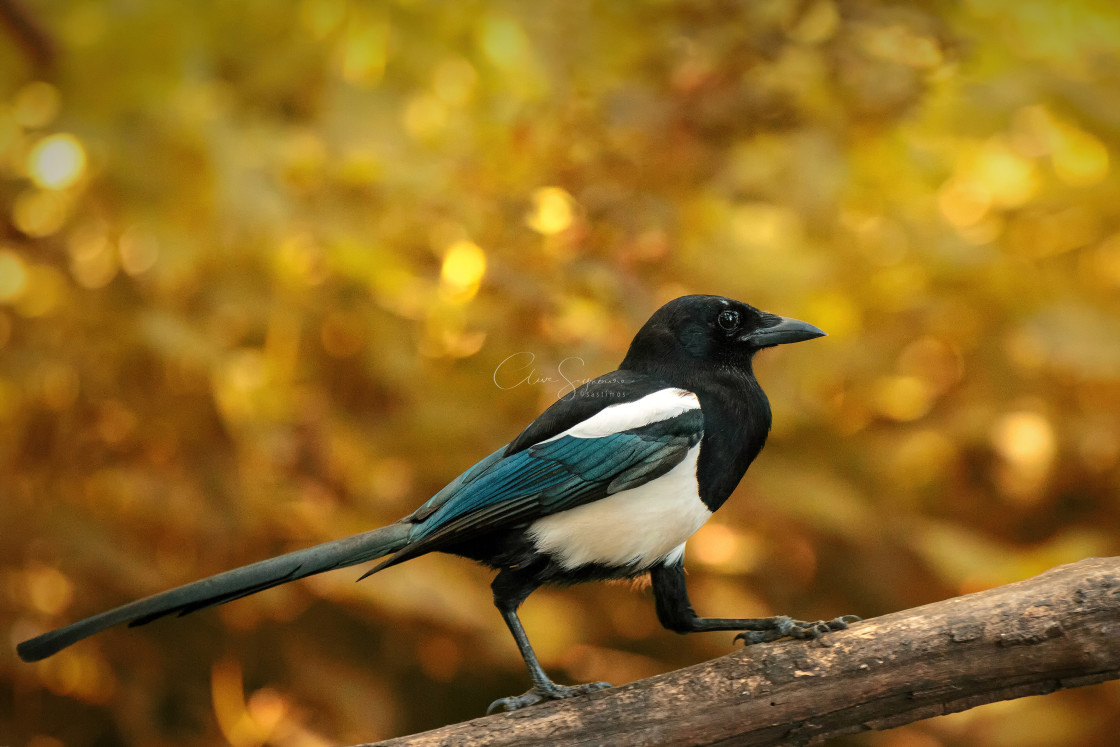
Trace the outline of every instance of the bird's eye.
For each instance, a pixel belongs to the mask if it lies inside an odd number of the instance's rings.
[[[740,322],[740,316],[737,311],[726,310],[721,312],[717,318],[718,325],[725,331],[731,331],[737,328]]]

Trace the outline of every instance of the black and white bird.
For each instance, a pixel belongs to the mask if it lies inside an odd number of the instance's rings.
[[[565,698],[610,686],[604,682],[565,687],[551,681],[541,668],[516,612],[521,603],[539,586],[650,575],[658,620],[676,633],[733,630],[749,645],[784,638],[816,638],[858,619],[848,615],[828,621],[802,622],[784,616],[735,619],[697,617],[687,595],[683,563],[685,544],[731,494],[763,446],[771,425],[770,403],[753,374],[752,357],[763,348],[812,339],[826,334],[810,324],[760,311],[747,304],[716,296],[685,296],[665,304],[639,329],[619,369],[581,385],[548,408],[512,441],[468,469],[411,514],[388,526],[265,560],[136,601],[23,642],[17,648],[23,661],[37,661],[119,622],[137,626],[170,614],[182,615],[324,571],[385,558],[361,578],[433,550],[468,557],[498,571],[492,585],[494,602],[518,645],[534,686],[527,693],[494,701],[489,710],[511,710],[548,699]]]

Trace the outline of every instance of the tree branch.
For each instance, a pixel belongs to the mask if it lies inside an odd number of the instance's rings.
[[[708,662],[569,701],[555,702],[377,743],[384,746],[487,745],[542,745],[608,743],[635,745],[754,745],[807,744],[844,734],[873,729],[880,730],[989,703],[1102,682],[1120,677],[1120,558],[1102,558],[1057,567],[1028,580],[876,618],[832,634],[818,642],[786,641],[750,647]]]

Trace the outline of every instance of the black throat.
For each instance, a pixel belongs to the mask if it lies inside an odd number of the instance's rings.
[[[771,426],[772,416],[768,399],[754,376],[750,359],[737,361],[733,364],[681,365],[668,355],[668,360],[652,361],[648,359],[633,367],[666,383],[696,393],[704,418],[704,435],[701,442],[697,468],[699,496],[706,506],[714,512],[726,501],[764,445]],[[621,368],[629,368],[629,356]]]
[[[768,399],[751,372],[735,368],[723,369],[715,376],[706,376],[704,381],[693,382],[689,389],[697,394],[704,417],[704,432],[697,467],[697,476],[700,498],[710,510],[715,511],[726,501],[764,445],[771,426],[772,417]]]

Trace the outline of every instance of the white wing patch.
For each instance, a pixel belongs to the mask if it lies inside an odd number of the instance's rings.
[[[599,438],[675,417],[689,410],[700,408],[699,399],[691,392],[677,388],[666,388],[652,393],[635,401],[608,406],[593,416],[558,434],[541,442],[545,443],[566,436],[581,438]]]
[[[529,526],[528,533],[539,551],[549,554],[568,570],[589,563],[644,569],[682,555],[684,542],[704,524],[712,513],[699,498],[696,471],[699,443],[689,451],[682,462],[664,475],[642,485],[572,509],[538,519]],[[636,405],[666,392],[682,392],[695,402],[695,396],[681,390],[662,390],[632,404]],[[610,432],[637,426],[630,425]],[[590,424],[595,417],[580,425]]]

